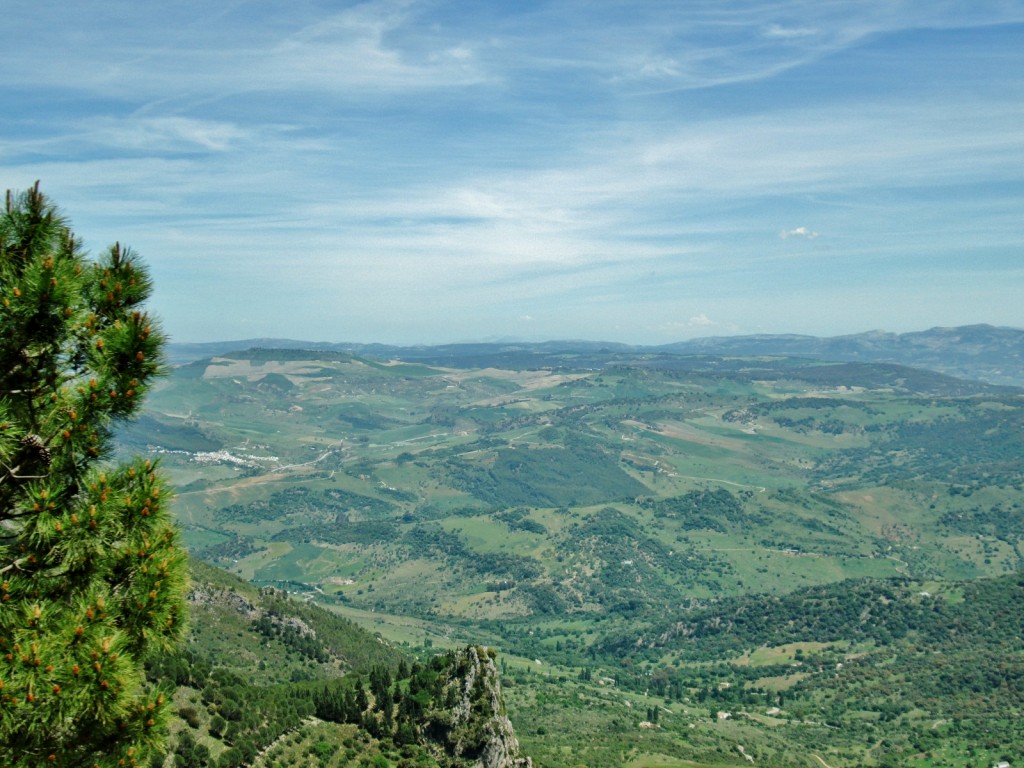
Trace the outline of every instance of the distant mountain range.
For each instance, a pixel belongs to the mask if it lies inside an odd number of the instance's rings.
[[[706,337],[657,346],[630,345],[610,342],[572,340],[535,343],[526,342],[464,343],[428,346],[396,346],[380,344],[336,343],[267,338],[194,344],[173,343],[168,346],[171,363],[179,364],[250,348],[296,348],[343,352],[372,358],[430,362],[434,364],[453,363],[476,357],[540,355],[571,352],[623,354],[750,356],[788,356],[829,361],[891,363],[931,370],[948,375],[1003,385],[1024,386],[1024,330],[979,324],[959,327],[937,327],[924,331],[899,334],[879,331],[832,337],[784,334],[778,335],[767,334],[721,337]]]

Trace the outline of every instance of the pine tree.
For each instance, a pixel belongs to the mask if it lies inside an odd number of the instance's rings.
[[[187,562],[167,510],[168,488],[153,464],[139,459],[119,464],[112,462],[112,428],[135,412],[161,366],[162,335],[141,307],[151,291],[151,281],[135,253],[116,244],[95,261],[89,259],[56,208],[36,187],[8,199],[0,215],[0,766],[141,766],[162,744],[170,703],[165,692],[145,684],[142,665],[148,655],[167,650],[182,638]]]

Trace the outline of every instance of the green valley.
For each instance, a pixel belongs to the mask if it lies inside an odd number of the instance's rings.
[[[333,350],[261,349],[232,352],[178,366],[151,394],[146,415],[120,434],[122,450],[156,455],[178,489],[174,507],[193,556],[229,571],[259,590],[322,609],[372,631],[405,659],[428,663],[435,650],[481,644],[497,649],[508,710],[525,753],[543,766],[823,765],[985,765],[1000,759],[1024,760],[1012,745],[1021,743],[1022,510],[1024,399],[1018,390],[890,364],[835,363],[772,356],[738,357],[566,346],[524,349],[482,345],[471,350],[421,349],[402,361]]]

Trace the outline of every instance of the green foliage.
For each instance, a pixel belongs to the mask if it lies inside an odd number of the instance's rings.
[[[190,702],[177,710],[182,719],[172,750],[176,765],[251,765],[255,756],[263,752],[268,763],[339,766],[378,763],[466,768],[472,761],[467,752],[483,750],[489,733],[479,720],[491,716],[481,705],[501,696],[491,651],[476,654],[490,670],[481,676],[479,663],[471,675],[462,652],[441,654],[418,661],[345,620],[272,589],[255,590],[213,567],[198,565],[195,576],[194,623],[186,649],[150,660],[148,675],[179,685],[175,700]],[[457,721],[460,735],[473,734],[485,741],[462,742],[458,753],[450,736]],[[464,706],[462,690],[474,691],[473,706]],[[222,652],[225,643],[231,643],[231,655]],[[454,710],[477,713],[468,718]],[[246,629],[244,621],[256,615]]]
[[[376,520],[361,522],[350,522],[342,520],[317,524],[300,525],[280,532],[273,537],[277,541],[315,541],[333,544],[371,544],[381,541],[388,541],[397,537],[400,528],[391,520]]]
[[[184,631],[185,556],[167,510],[169,489],[148,460],[109,465],[113,424],[134,414],[160,367],[163,338],[141,307],[152,287],[144,267],[131,251],[116,245],[94,262],[88,260],[64,220],[36,187],[8,201],[0,222],[0,602],[0,765],[134,764],[162,743],[168,705],[164,691],[143,684],[141,664],[149,655],[173,647]]]
[[[247,522],[278,520],[290,517],[306,520],[316,517],[332,522],[346,521],[349,515],[373,518],[381,517],[396,509],[392,503],[368,496],[333,488],[318,495],[303,487],[293,487],[273,494],[267,499],[262,499],[243,505],[228,506],[217,511],[216,518],[224,522],[242,521]]]
[[[591,567],[593,575],[580,579],[591,599],[620,614],[630,615],[649,607],[661,610],[665,600],[672,600],[678,593],[680,585],[692,586],[709,582],[729,566],[711,556],[694,552],[679,557],[663,542],[649,533],[632,517],[613,507],[604,507],[581,523],[569,526],[565,540],[559,548],[564,560]]]
[[[314,692],[317,717],[333,722],[358,724],[378,739],[390,741],[399,746],[422,745],[442,765],[453,768],[480,764],[481,757],[491,751],[506,756],[508,767],[525,765],[516,755],[518,747],[507,730],[503,732],[501,719],[505,714],[494,659],[494,651],[472,646],[430,658],[426,664],[416,662],[411,668],[402,668],[404,675],[394,680],[386,667],[376,667],[370,672],[368,685],[372,698],[364,695],[361,680],[354,688],[343,682],[334,682]]]
[[[602,652],[617,653],[647,647],[652,655],[658,658],[667,646],[684,658],[696,660],[742,653],[743,649],[760,646],[776,646],[800,642],[833,642],[870,643],[881,646],[909,637],[933,643],[983,643],[989,637],[1001,643],[1002,627],[1024,621],[1024,591],[1017,576],[963,583],[964,600],[935,599],[913,582],[901,580],[843,582],[801,589],[782,596],[753,595],[726,599],[672,614],[663,624],[652,626],[651,635],[659,638],[657,643],[638,643],[634,634],[602,644]]]
[[[317,693],[322,687],[340,685],[351,692],[355,680],[364,680],[374,670],[394,670],[404,658],[400,652],[347,620],[270,588],[256,589],[226,573],[196,561],[193,572],[192,625],[186,647],[148,660],[147,677],[179,686],[175,699],[192,702],[177,710],[183,721],[172,748],[177,765],[240,765],[294,733],[306,731],[309,719],[319,708]],[[323,739],[303,742],[310,746]]]
[[[973,504],[965,508],[956,508],[948,510],[941,518],[940,523],[954,531],[972,534],[985,534],[993,537],[1010,541],[1024,539],[1024,516],[1020,502],[1004,505],[996,504],[986,508],[978,504]]]
[[[732,526],[742,525],[746,520],[741,503],[730,491],[724,488],[720,488],[707,491],[690,491],[680,496],[654,501],[647,502],[644,506],[652,510],[656,517],[676,518],[682,528],[691,530],[702,529],[725,532],[728,524]]]
[[[547,533],[547,529],[543,524],[531,519],[528,515],[528,511],[520,507],[515,507],[494,514],[494,518],[503,522],[513,531],[523,531],[542,535]]]
[[[641,632],[607,640],[593,649],[621,685],[678,702],[691,701],[715,711],[764,711],[770,708],[791,743],[860,753],[869,766],[887,756],[903,763],[911,753],[941,751],[949,764],[966,765],[965,740],[978,748],[1020,743],[1024,730],[1015,714],[1023,707],[1024,643],[1015,628],[1024,620],[1024,578],[1016,576],[934,586],[935,594],[908,580],[849,582],[797,591],[781,598],[758,596],[729,599],[677,613]],[[828,726],[815,732],[805,726],[812,720]]]
[[[943,402],[944,410],[930,418],[904,418],[875,428],[878,436],[870,447],[845,451],[822,463],[820,472],[823,477],[834,478],[855,474],[862,479],[881,484],[922,477],[963,485],[1018,485],[1024,482],[1024,469],[1019,461],[1024,452],[1024,406],[1017,395],[994,398],[956,399]]]
[[[259,548],[255,546],[252,540],[241,536],[235,535],[223,541],[202,548],[201,553],[204,558],[212,562],[235,560],[257,552]]]
[[[294,650],[301,655],[316,662],[324,663],[329,660],[330,654],[314,633],[307,631],[296,625],[282,622],[272,613],[268,612],[253,621],[252,629],[268,638],[278,639],[285,645]]]
[[[455,486],[466,490],[478,499],[493,505],[528,505],[539,506],[586,505],[633,498],[646,492],[646,488],[623,471],[614,457],[590,445],[576,445],[566,449],[536,448],[530,451],[498,449],[487,466],[464,460],[451,460],[448,465]]]

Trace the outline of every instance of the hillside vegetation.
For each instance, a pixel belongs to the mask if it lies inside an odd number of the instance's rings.
[[[427,665],[433,648],[478,644],[498,647],[510,714],[527,753],[543,765],[750,765],[890,764],[959,765],[1000,758],[1019,740],[1020,619],[1024,400],[1020,391],[889,364],[828,363],[788,358],[695,356],[586,348],[546,352],[482,348],[459,353],[423,350],[415,362],[374,359],[343,352],[260,349],[227,354],[181,366],[152,395],[148,414],[120,436],[124,448],[156,453],[179,487],[175,507],[193,555],[235,573],[268,606],[286,591],[296,611],[327,611],[379,633],[395,649]],[[300,654],[311,678],[388,663],[358,644],[318,648],[261,614],[252,626],[280,653]],[[254,656],[239,673],[295,685],[306,675]],[[209,658],[230,654],[231,639],[220,631],[222,647],[209,646]],[[965,665],[970,679],[949,672]]]
[[[193,625],[186,645],[180,652],[151,659],[146,672],[153,681],[172,686],[177,717],[168,755],[153,763],[198,768],[207,767],[316,765],[333,768],[352,766],[389,766],[529,768],[530,759],[519,756],[519,746],[506,713],[492,651],[475,646],[439,654],[422,653],[422,660],[308,601],[271,588],[256,589],[220,570],[195,561],[190,602]]]

